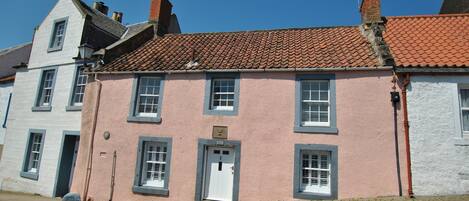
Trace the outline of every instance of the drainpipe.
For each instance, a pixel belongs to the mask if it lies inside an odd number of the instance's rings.
[[[95,113],[93,119],[93,125],[92,123],[93,128],[90,141],[89,148],[87,164],[87,168],[84,187],[83,197],[83,201],[88,201],[88,193],[91,177],[92,168],[93,156],[94,140],[96,131],[98,114],[100,102],[100,98],[102,85],[101,80],[97,79],[98,75],[94,73],[94,79],[98,85],[98,91],[96,99],[95,108]]]
[[[406,152],[407,168],[408,188],[408,193],[409,197],[413,198],[414,196],[412,185],[412,181],[411,162],[410,143],[409,140],[409,122],[408,118],[407,97],[407,86],[409,85],[410,81],[410,75],[411,74],[407,73],[402,83],[402,100],[403,104],[404,128],[405,136]]]

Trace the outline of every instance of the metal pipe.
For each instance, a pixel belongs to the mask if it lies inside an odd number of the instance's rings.
[[[408,118],[407,97],[407,86],[409,85],[410,81],[410,75],[411,74],[407,73],[402,83],[402,100],[403,104],[404,128],[405,135],[406,153],[407,168],[408,188],[408,195],[413,198],[414,196],[412,184],[411,160],[410,148],[409,135],[409,122]]]
[[[94,79],[98,85],[98,90],[95,107],[95,113],[93,119],[93,130],[91,134],[91,138],[90,140],[88,157],[87,164],[87,170],[85,180],[85,184],[84,188],[83,199],[84,201],[88,201],[88,193],[91,177],[93,159],[93,155],[94,141],[96,131],[98,114],[100,102],[100,98],[102,85],[101,80],[97,79],[98,75],[96,73]]]
[[[117,154],[116,150],[114,150],[113,157],[112,172],[111,177],[110,192],[110,196],[109,201],[112,201],[113,199],[114,190],[115,182],[115,178],[116,164]]]

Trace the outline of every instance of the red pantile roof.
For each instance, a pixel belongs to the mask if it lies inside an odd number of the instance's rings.
[[[333,27],[331,28],[314,28],[240,32],[183,34],[171,34],[151,40],[133,52],[124,55],[101,68],[100,72],[123,71],[133,72],[138,71],[170,71],[203,70],[231,70],[254,69],[281,69],[304,68],[368,67],[378,67],[379,63],[369,43],[362,35],[358,27]],[[186,65],[192,61],[196,61],[199,65]]]
[[[457,14],[455,15],[412,16],[393,17],[389,17],[384,35],[385,40],[390,47],[393,56],[398,67],[469,67],[469,14]]]

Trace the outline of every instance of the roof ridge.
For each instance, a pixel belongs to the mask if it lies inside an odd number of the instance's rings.
[[[410,18],[427,18],[436,17],[440,18],[445,17],[469,17],[469,14],[463,13],[461,14],[434,14],[418,15],[414,15],[396,16],[386,16],[387,19],[393,19]]]
[[[172,36],[191,35],[208,35],[227,34],[246,33],[265,32],[271,32],[290,31],[309,30],[323,29],[327,29],[346,28],[357,28],[360,26],[356,25],[350,25],[346,26],[333,26],[315,27],[295,28],[285,28],[275,29],[255,30],[236,31],[218,32],[204,32],[188,33],[176,34],[178,33],[165,34],[165,36]]]
[[[0,55],[4,55],[7,54],[12,51],[25,47],[32,44],[32,42],[26,42],[28,43],[23,43],[18,45],[12,46],[6,48],[0,49]]]

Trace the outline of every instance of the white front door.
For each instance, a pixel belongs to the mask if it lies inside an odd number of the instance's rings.
[[[234,173],[235,169],[234,168],[235,156],[234,149],[230,148],[208,147],[206,155],[205,171],[204,188],[204,200],[228,201],[232,200],[233,189]]]

